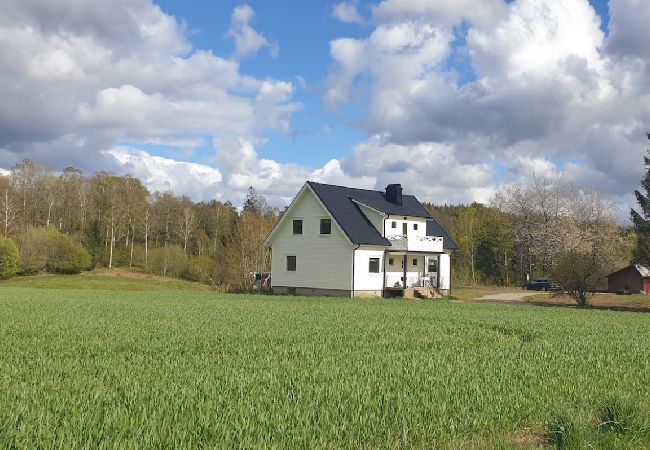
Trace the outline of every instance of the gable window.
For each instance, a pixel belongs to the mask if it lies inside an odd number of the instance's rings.
[[[287,256],[286,261],[286,270],[295,272],[296,271],[297,263],[297,257],[295,256]]]
[[[379,273],[379,258],[369,258],[369,273]]]
[[[294,219],[293,222],[293,234],[296,235],[302,235],[303,233],[303,223],[302,219]]]
[[[391,267],[394,263],[394,259],[393,258],[389,258],[388,262]]]
[[[323,235],[330,235],[331,233],[331,219],[327,218],[328,219],[321,219],[320,222],[320,234]]]
[[[417,258],[414,258],[413,260],[413,264],[411,265],[416,266],[418,265],[418,261]]]
[[[416,224],[418,223],[414,224],[413,228],[414,230],[418,230],[418,224]]]
[[[397,224],[396,221],[392,221],[391,226],[391,228],[397,228]]]

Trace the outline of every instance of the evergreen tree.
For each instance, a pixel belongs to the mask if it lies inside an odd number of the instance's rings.
[[[644,155],[644,163],[646,170],[645,177],[640,181],[644,191],[644,194],[635,189],[636,200],[641,209],[640,213],[631,208],[631,217],[637,237],[637,243],[633,253],[633,257],[635,262],[650,266],[650,158]],[[648,140],[650,140],[650,133],[646,133]]]

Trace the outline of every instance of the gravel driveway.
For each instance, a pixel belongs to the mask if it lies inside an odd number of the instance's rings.
[[[486,295],[475,300],[487,303],[507,303],[514,304],[523,303],[525,297],[535,295],[541,293],[536,291],[526,291],[522,291],[509,293],[497,293]]]

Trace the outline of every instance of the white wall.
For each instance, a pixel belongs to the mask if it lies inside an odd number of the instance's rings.
[[[385,220],[385,230],[386,236],[393,235],[403,235],[403,223],[407,223],[408,231],[407,235],[420,236],[426,236],[426,218],[407,217],[405,221],[404,216],[388,216]],[[392,228],[392,223],[396,222],[396,228]],[[419,225],[417,230],[413,229],[415,224]]]
[[[403,259],[403,255],[388,255],[386,259],[386,272],[387,285],[390,287],[394,286],[395,281],[400,281],[403,276],[403,270],[402,265]],[[407,280],[410,286],[413,282],[417,282],[425,269],[424,262],[424,255],[412,254],[407,256]],[[389,259],[393,258],[393,265],[389,265]],[[413,259],[417,259],[417,265],[413,265]]]
[[[351,290],[352,285],[352,246],[332,219],[332,235],[320,235],[320,218],[330,218],[328,213],[307,187],[303,193],[283,219],[276,230],[269,244],[272,250],[272,286],[302,287]],[[286,271],[286,259],[287,255],[295,255],[297,259],[297,266],[295,272]],[[292,223],[294,218],[303,220],[303,235],[293,235]]]
[[[354,287],[355,291],[362,290],[383,290],[383,260],[384,252],[382,247],[362,246],[353,253],[355,253],[354,276]],[[369,273],[369,258],[379,258],[379,273]]]
[[[384,219],[385,215],[360,203],[357,204],[361,210],[366,216],[369,220],[382,236],[384,231],[383,229]]]
[[[440,265],[439,269],[440,273],[440,284],[439,289],[450,289],[450,284],[451,286],[450,279],[451,272],[450,265],[450,255],[446,253],[440,254]]]

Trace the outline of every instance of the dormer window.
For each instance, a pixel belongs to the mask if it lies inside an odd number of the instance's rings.
[[[414,224],[413,228],[414,230],[418,230],[418,224],[416,224],[418,223]]]
[[[396,227],[397,229],[397,225],[396,221],[392,221],[391,226],[391,228],[395,229]]]
[[[331,219],[327,218],[324,218],[320,220],[320,234],[323,235],[331,235]]]
[[[293,222],[293,235],[302,235],[303,233],[303,223],[302,219],[294,219]]]

